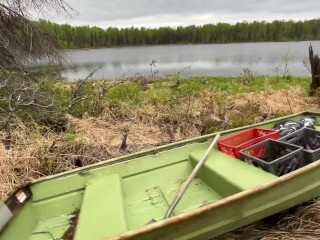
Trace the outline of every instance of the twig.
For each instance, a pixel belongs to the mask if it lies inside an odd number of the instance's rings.
[[[288,91],[286,94],[286,98],[291,112],[292,114],[293,112],[290,102],[288,98]]]
[[[68,105],[65,110],[65,111],[70,109],[73,106],[77,104],[82,101],[92,97],[94,95],[81,95],[81,92],[86,81],[95,74],[98,70],[102,68],[102,66],[99,66],[99,67],[95,69],[88,74],[86,78],[83,79],[78,81],[78,83],[77,87],[74,92],[73,95],[69,101]]]

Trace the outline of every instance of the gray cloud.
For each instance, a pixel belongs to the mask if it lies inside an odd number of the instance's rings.
[[[173,26],[195,24],[202,24],[222,21],[232,23],[245,20],[251,21],[256,20],[292,19],[299,20],[314,18],[318,18],[317,9],[320,9],[320,1],[312,0],[306,0],[302,1],[298,0],[266,0],[262,1],[252,0],[223,0],[151,0],[66,0],[71,6],[79,12],[79,14],[70,19],[54,16],[48,16],[49,19],[58,22],[66,22],[76,25],[97,25],[102,27],[115,26],[122,27],[133,26],[159,27],[157,26],[168,25]]]

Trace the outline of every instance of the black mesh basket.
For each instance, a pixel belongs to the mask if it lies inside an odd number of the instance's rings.
[[[283,175],[298,169],[306,165],[305,160],[303,156],[303,148],[299,146],[283,142],[272,140],[267,140],[252,146],[241,151],[241,158],[248,163],[260,168],[273,174],[279,176]]]
[[[279,141],[285,142],[303,147],[303,151],[305,156],[306,161],[309,163],[316,161],[320,159],[320,132],[313,129],[307,128],[303,128],[286,136],[281,138]]]

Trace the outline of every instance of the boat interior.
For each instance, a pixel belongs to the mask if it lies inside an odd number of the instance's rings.
[[[161,221],[180,187],[203,156],[212,140],[212,136],[208,138],[199,138],[193,141],[168,147],[162,147],[163,150],[152,151],[139,156],[133,155],[131,160],[124,160],[112,163],[100,163],[94,166],[84,167],[71,172],[62,174],[45,179],[30,185],[32,195],[25,205],[7,225],[0,236],[0,240],[51,240],[55,239],[96,240],[106,239],[146,225],[151,220]],[[206,162],[175,210],[173,216],[193,210],[243,191],[249,190],[273,181],[279,177],[226,154],[215,148],[210,154]],[[273,128],[275,122],[270,122],[258,126],[265,128]],[[235,133],[231,131],[222,134],[222,139]],[[318,121],[316,128],[320,130],[320,125]],[[301,115],[296,117],[301,119]]]

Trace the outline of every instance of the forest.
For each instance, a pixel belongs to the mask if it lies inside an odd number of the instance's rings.
[[[250,42],[285,41],[320,40],[320,19],[314,19],[303,21],[282,21],[276,20],[272,22],[261,21],[247,22],[243,22],[235,24],[221,23],[198,26],[193,25],[184,27],[163,27],[151,29],[142,27],[138,28],[133,27],[129,28],[121,28],[111,27],[104,29],[98,27],[82,26],[73,26],[66,24],[56,24],[42,19],[33,23],[51,39],[54,41],[59,48],[94,48],[118,46],[145,45],[166,44],[225,43]]]

